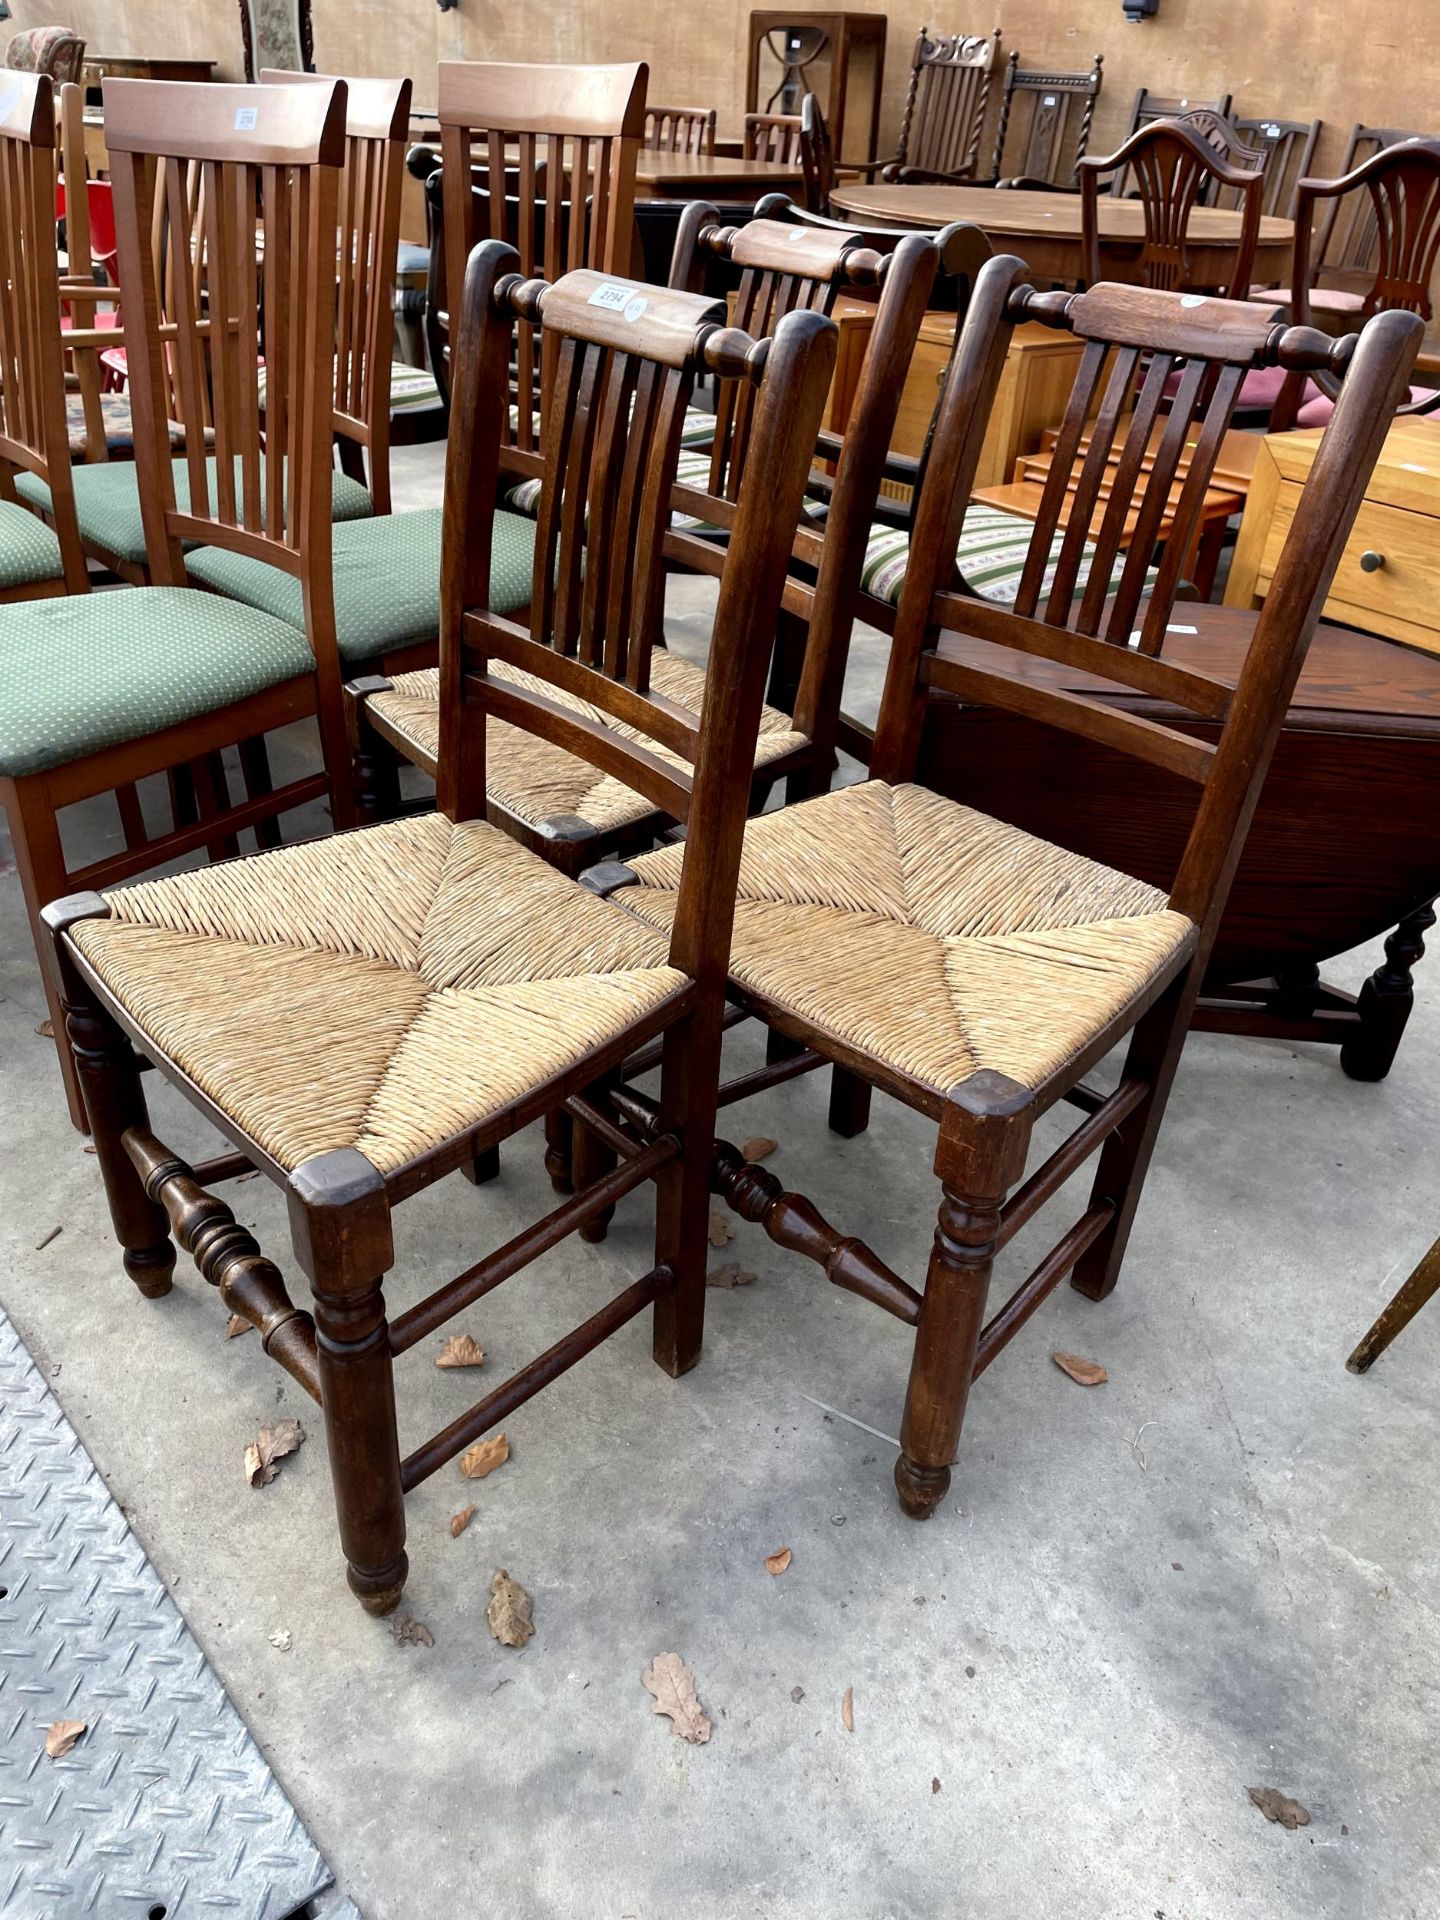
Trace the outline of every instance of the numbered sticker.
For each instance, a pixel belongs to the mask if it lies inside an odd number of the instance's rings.
[[[252,131],[256,128],[258,116],[258,108],[252,106],[238,108],[235,113],[234,126],[235,131]]]
[[[600,286],[589,298],[587,303],[618,314],[628,322],[634,322],[647,310],[648,300],[635,292],[629,285],[607,283]]]
[[[1180,297],[1180,305],[1185,308],[1194,308],[1205,304],[1205,297],[1194,294],[1185,294]]]
[[[1058,97],[1053,95],[1043,96],[1041,104],[1045,108],[1054,108],[1058,106]]]

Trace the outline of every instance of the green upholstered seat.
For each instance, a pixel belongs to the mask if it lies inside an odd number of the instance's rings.
[[[147,559],[135,464],[127,462],[81,466],[74,469],[74,486],[78,521],[83,541],[136,566],[143,566]],[[370,495],[362,484],[337,471],[332,480],[332,513],[337,524],[367,516],[374,512]],[[50,504],[48,487],[35,475],[18,475],[15,491],[29,504],[46,511]],[[187,511],[190,498],[187,460],[178,457],[173,463],[177,508]],[[207,458],[213,500],[215,459]]]
[[[56,534],[37,515],[13,502],[0,500],[0,595],[7,591],[61,578],[64,571],[62,551]]]
[[[343,661],[352,666],[408,644],[438,640],[442,515],[440,508],[392,514],[336,525],[333,531],[333,578],[338,645]],[[303,607],[299,580],[266,563],[214,547],[197,549],[186,557],[191,579],[303,629]],[[502,511],[496,515],[492,543],[491,607],[502,613],[516,611],[530,602],[535,530],[533,521]]]
[[[211,713],[311,671],[313,660],[306,638],[292,626],[258,611],[193,589],[137,588],[0,606],[0,775],[28,775]]]
[[[1034,529],[1034,522],[987,505],[972,503],[966,514],[956,554],[961,575],[975,595],[1004,604],[1012,603],[1017,595],[1026,554]],[[908,564],[909,534],[903,530],[878,525],[871,527],[861,579],[862,592],[893,605],[899,601]],[[1060,557],[1063,529],[1056,532],[1044,576],[1042,592],[1049,589]],[[1087,542],[1087,558],[1081,561],[1076,583],[1082,589],[1088,579],[1090,546]],[[1115,583],[1124,562],[1123,555],[1117,563]]]

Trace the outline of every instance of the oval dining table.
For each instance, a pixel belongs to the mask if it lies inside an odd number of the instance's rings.
[[[959,220],[981,228],[998,251],[1018,253],[1037,280],[1071,285],[1084,277],[1080,194],[942,184],[893,184],[877,183],[839,185],[830,195],[834,213],[871,225],[931,230]],[[1236,210],[1200,207],[1191,211],[1188,234],[1189,282],[1196,287],[1226,287],[1232,279],[1242,220]],[[1102,265],[1106,278],[1131,284],[1139,279],[1138,259],[1144,242],[1144,214],[1140,202],[1101,195],[1098,206]],[[1261,284],[1289,285],[1294,223],[1268,216],[1262,217],[1251,279]]]

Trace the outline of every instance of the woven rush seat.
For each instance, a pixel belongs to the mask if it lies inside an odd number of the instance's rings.
[[[353,1146],[386,1173],[508,1108],[654,1011],[689,983],[668,961],[668,942],[483,823],[456,824],[435,813],[116,890],[107,896],[112,915],[77,923],[69,936],[134,1024],[217,1104],[244,1134],[288,1171],[321,1153]]]
[[[314,670],[314,659],[304,634],[270,616],[199,591],[180,588],[130,588],[112,594],[71,596],[0,606],[0,654],[5,670],[0,686],[0,774],[20,778],[212,712]]]
[[[82,540],[136,567],[146,566],[147,554],[135,465],[129,463],[82,465],[74,469],[75,506]],[[374,507],[366,487],[338,471],[332,476],[332,514],[337,523],[370,516]],[[50,488],[35,474],[16,475],[16,494],[29,505],[47,513],[50,509]],[[177,511],[187,512],[190,501],[188,462],[183,456],[173,461]],[[215,498],[215,458],[207,458],[210,500]],[[261,497],[263,502],[265,482],[261,468]],[[235,462],[238,486],[240,461]]]
[[[1197,928],[1154,888],[918,787],[872,781],[833,792],[749,821],[741,864],[730,971],[739,985],[938,1095],[982,1069],[993,1069],[1032,1089],[1079,1052],[1162,970],[1170,971],[1193,948]],[[627,885],[613,896],[645,923],[664,930],[672,924],[684,848],[676,845],[630,861],[641,885]]]
[[[521,819],[538,828],[557,818],[587,823],[597,834],[633,825],[656,812],[652,802],[614,777],[543,739],[491,719],[486,740],[486,781],[488,794]],[[437,670],[430,669],[395,675],[391,691],[368,696],[368,712],[404,739],[418,764],[433,773],[438,758],[440,709]],[[599,708],[500,661],[492,659],[489,670],[497,679],[509,680],[589,718],[679,767],[687,764],[670,749],[630,728]],[[651,690],[698,714],[706,685],[704,668],[667,650],[656,650],[651,659]],[[762,711],[755,765],[762,766],[807,743],[786,714],[767,706]]]
[[[980,597],[1009,605],[1016,598],[1034,522],[984,503],[972,503],[966,514],[956,552],[957,565],[968,587]],[[909,533],[904,530],[876,524],[871,530],[861,577],[861,592],[886,603],[898,604],[909,561]],[[1055,533],[1043,580],[1042,593],[1048,592],[1058,563],[1065,533],[1063,527]],[[1088,541],[1077,575],[1077,587],[1082,589],[1088,580],[1091,545]]]
[[[64,572],[62,551],[57,536],[37,515],[11,501],[0,500],[0,592],[61,578]]]
[[[333,586],[338,649],[344,663],[355,666],[403,645],[437,640],[443,511],[437,507],[337,523],[332,530]],[[189,577],[219,593],[256,608],[303,630],[305,621],[301,581],[264,561],[220,548],[197,548],[185,557]],[[492,607],[505,614],[527,605],[531,595],[535,522],[518,515],[498,513],[492,541]]]

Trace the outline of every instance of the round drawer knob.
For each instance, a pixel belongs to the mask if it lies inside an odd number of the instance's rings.
[[[1373,550],[1366,550],[1360,557],[1359,563],[1362,571],[1369,573],[1373,573],[1383,568],[1386,564],[1384,554]]]

